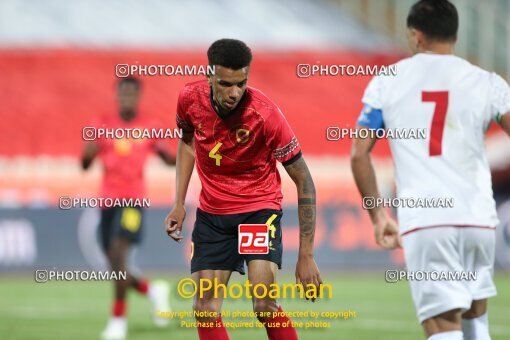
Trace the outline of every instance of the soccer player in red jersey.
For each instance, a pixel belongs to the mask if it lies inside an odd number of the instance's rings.
[[[165,311],[169,309],[168,302],[168,284],[161,282],[148,283],[148,280],[130,271],[127,261],[132,246],[141,241],[143,211],[141,207],[116,207],[106,208],[102,207],[101,212],[101,219],[100,226],[102,245],[108,259],[112,271],[127,271],[127,280],[115,280],[115,298],[112,310],[112,315],[105,330],[102,334],[102,339],[124,339],[127,334],[127,322],[125,317],[126,307],[126,295],[128,288],[134,288],[140,293],[148,296],[153,304],[154,309]],[[175,157],[166,152],[159,142],[152,139],[129,139],[100,138],[86,143],[82,161],[82,169],[88,169],[97,155],[101,159],[104,169],[101,197],[116,199],[143,199],[145,194],[145,187],[143,177],[145,163],[150,153],[155,152],[169,165],[175,165]],[[118,83],[118,90],[119,116],[107,118],[98,124],[97,128],[120,129],[138,128],[142,129],[151,127],[148,121],[137,115],[137,107],[140,95],[140,82],[135,78],[123,78]],[[157,318],[154,313],[154,322],[160,326],[164,326],[169,320],[162,318]]]
[[[227,284],[233,271],[244,274],[244,261],[248,267],[248,279],[253,286],[258,284],[265,285],[268,290],[270,285],[276,282],[276,273],[282,263],[282,232],[280,221],[282,216],[281,205],[282,200],[281,181],[275,162],[281,162],[297,187],[300,234],[299,258],[296,267],[296,281],[309,289],[308,283],[318,290],[322,281],[314,257],[314,239],[316,212],[314,184],[305,162],[297,139],[279,108],[260,91],[247,85],[252,54],[249,48],[240,40],[222,39],[213,43],[208,50],[208,64],[215,67],[214,75],[209,75],[206,80],[187,84],[179,94],[176,122],[183,131],[183,137],[179,142],[177,156],[177,188],[175,205],[165,220],[167,234],[178,242],[182,240],[181,229],[186,214],[185,205],[186,193],[195,162],[202,186],[192,238],[192,248],[191,271],[193,280],[198,284],[201,279],[217,280],[220,284]],[[266,224],[269,228],[269,254],[240,255],[238,249],[238,224]],[[269,339],[297,339],[297,332],[283,313],[276,313],[275,317],[258,317],[265,326]],[[198,327],[199,339],[230,339],[220,317],[196,317],[200,323],[214,322],[215,327]],[[222,298],[214,295],[212,291],[205,291],[202,299],[195,295],[194,310],[220,314]],[[253,298],[253,310],[258,313],[274,313],[282,310],[275,298]],[[290,327],[270,327],[277,322],[290,324]],[[262,295],[262,290],[257,295]]]

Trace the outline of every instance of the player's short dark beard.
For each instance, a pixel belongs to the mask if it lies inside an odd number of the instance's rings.
[[[221,119],[226,118],[235,112],[241,103],[244,99],[246,94],[246,91],[245,91],[235,107],[231,110],[226,109],[221,106],[215,98],[213,92],[212,87],[210,87],[210,97],[214,108],[216,112]]]
[[[214,101],[214,105],[217,113],[221,118],[225,118],[229,116],[235,110],[230,110],[224,109],[215,99]]]
[[[229,116],[232,112],[233,110],[230,111],[223,108],[214,97],[214,93],[212,87],[210,87],[210,99],[214,108],[214,109],[220,118],[225,118]]]

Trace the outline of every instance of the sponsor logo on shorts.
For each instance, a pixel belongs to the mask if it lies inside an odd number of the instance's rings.
[[[265,224],[240,224],[238,228],[238,250],[239,254],[269,254],[269,233],[268,235],[269,227]]]

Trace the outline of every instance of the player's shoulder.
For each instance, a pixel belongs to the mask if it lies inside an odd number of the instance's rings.
[[[479,66],[473,64],[467,60],[458,56],[452,55],[450,57],[452,65],[459,69],[463,69],[472,74],[490,79],[493,75],[497,75],[496,74],[487,70],[486,70]]]
[[[183,104],[188,103],[194,99],[205,96],[208,97],[209,95],[209,85],[207,80],[201,80],[199,81],[191,82],[184,85],[179,94],[179,101]]]
[[[506,81],[501,76],[494,72],[485,69],[479,66],[475,65],[464,59],[460,57],[456,56],[451,56],[452,68],[451,67],[452,72],[460,73],[468,75],[477,86],[487,87],[487,86],[493,90],[503,88],[507,85]]]
[[[409,67],[421,67],[425,64],[430,64],[441,63],[448,66],[446,67],[452,72],[464,72],[479,76],[489,77],[492,73],[478,66],[473,64],[467,60],[459,56],[453,55],[454,54],[443,55],[428,53],[419,53],[409,58]]]
[[[276,114],[282,114],[280,110],[276,104],[265,94],[260,90],[253,87],[248,86],[246,90],[247,91],[246,95],[248,96],[248,101],[247,106],[255,110],[265,117],[270,117]]]

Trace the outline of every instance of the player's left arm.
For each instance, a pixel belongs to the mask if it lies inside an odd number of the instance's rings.
[[[369,138],[354,138],[351,147],[351,167],[356,185],[363,199],[364,204],[364,208],[368,208],[366,203],[373,203],[372,209],[367,209],[373,225],[376,241],[378,244],[387,249],[393,249],[397,247],[401,247],[401,242],[397,223],[387,214],[383,207],[378,207],[377,203],[380,197],[373,165],[372,166],[371,152],[377,140],[372,134],[367,134]],[[362,101],[365,105],[357,122],[357,130],[364,129],[376,130],[385,128],[383,116],[383,106],[384,90],[386,87],[384,77],[375,76],[369,83],[364,93]],[[360,136],[358,133],[354,136]]]
[[[510,87],[506,81],[500,76],[492,72],[490,80],[490,88],[489,90],[491,106],[490,115],[491,113],[491,119],[497,122],[510,137]]]
[[[374,206],[367,210],[371,219],[374,229],[375,237],[378,244],[387,249],[393,249],[397,247],[401,247],[401,242],[398,230],[398,225],[388,214],[383,208],[374,204],[379,200],[380,196],[375,173],[371,157],[371,152],[377,140],[369,133],[367,138],[354,138],[351,149],[351,168],[355,181],[357,187],[364,202],[373,202]],[[356,129],[366,129],[366,126],[358,125]]]
[[[161,145],[156,145],[155,152],[163,161],[165,164],[171,166],[176,165],[176,157],[165,150],[164,147],[160,146]]]
[[[299,158],[288,165],[283,166],[296,185],[298,196],[298,210],[300,230],[299,256],[296,268],[296,282],[304,284],[305,289],[309,283],[315,285],[318,291],[322,282],[317,264],[314,259],[314,240],[316,221],[316,193],[314,183],[303,156],[299,156]]]
[[[501,117],[501,126],[508,135],[510,136],[510,112],[507,113]]]
[[[82,157],[82,164],[81,164],[83,169],[86,170],[90,167],[93,161],[99,152],[99,146],[96,142],[90,141],[85,144],[85,145]]]

